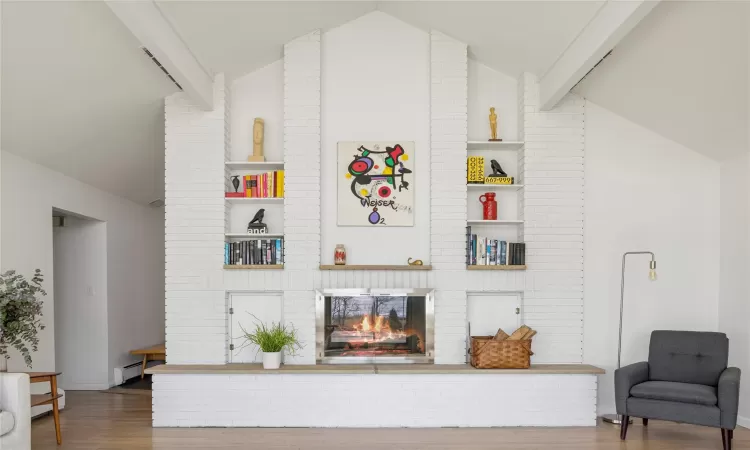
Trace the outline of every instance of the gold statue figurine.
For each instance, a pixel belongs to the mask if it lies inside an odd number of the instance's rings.
[[[265,160],[263,145],[264,137],[264,120],[260,118],[255,118],[253,126],[253,155],[249,156],[247,161],[254,162],[264,162]]]
[[[489,121],[490,125],[491,133],[491,137],[488,141],[502,141],[502,139],[498,139],[497,134],[497,115],[494,107],[490,107]]]
[[[409,257],[407,263],[408,261],[408,265],[417,266],[422,266],[424,261],[417,259],[413,261],[411,257]]]

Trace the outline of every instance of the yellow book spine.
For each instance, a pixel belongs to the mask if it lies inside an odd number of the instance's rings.
[[[252,192],[250,184],[250,176],[246,175],[247,176],[243,176],[243,183],[245,187],[245,197],[252,197]]]
[[[277,197],[282,198],[284,197],[284,172],[285,171],[282,170],[278,171],[277,180]]]

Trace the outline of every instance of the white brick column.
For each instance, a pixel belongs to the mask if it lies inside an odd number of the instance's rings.
[[[228,109],[225,104],[226,92],[223,75],[217,75],[214,85],[215,107],[213,111],[205,111],[191,102],[185,93],[177,93],[165,99],[165,237],[166,349],[169,364],[222,364],[226,362],[226,341],[227,320],[223,281],[225,210],[225,154],[228,141]]]
[[[465,363],[467,320],[466,272],[465,260],[467,205],[466,170],[468,70],[467,45],[435,31],[431,31],[431,262],[433,266],[436,292],[435,317],[435,362],[439,364]]]
[[[568,94],[554,110],[541,112],[539,108],[539,85],[535,76],[525,73],[519,80],[519,110],[525,147],[521,156],[525,188],[522,203],[522,214],[525,221],[524,238],[527,246],[526,261],[528,266],[524,299],[524,323],[540,332],[534,339],[534,363],[582,363],[583,343],[583,259],[584,145],[585,101],[574,94]]]
[[[297,358],[286,357],[285,362],[292,364],[315,364],[315,308],[314,281],[320,265],[321,207],[320,187],[321,151],[320,107],[321,103],[321,32],[317,30],[292,41],[284,45],[284,141],[285,187],[284,229],[285,241],[285,283],[283,297],[283,316],[285,323],[294,325],[304,346]]]

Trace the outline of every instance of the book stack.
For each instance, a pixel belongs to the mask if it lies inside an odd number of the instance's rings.
[[[279,238],[274,239],[258,239],[243,241],[225,243],[225,265],[279,265],[283,264],[283,240]]]
[[[480,236],[471,233],[471,227],[467,227],[467,265],[525,265],[525,243],[514,243]]]
[[[224,195],[228,197],[261,198],[284,198],[284,170],[279,170],[265,173],[250,175],[246,175],[242,177],[242,185],[245,188],[239,192],[228,192]]]

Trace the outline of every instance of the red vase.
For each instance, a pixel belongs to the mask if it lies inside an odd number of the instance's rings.
[[[480,202],[483,204],[483,220],[497,220],[497,203],[495,200],[495,193],[487,192],[479,197]]]

